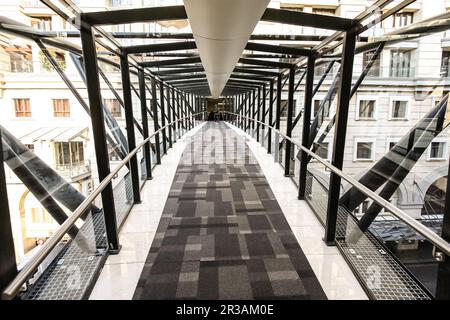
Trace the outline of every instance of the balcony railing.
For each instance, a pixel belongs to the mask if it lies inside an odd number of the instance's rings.
[[[33,68],[33,62],[31,61],[24,60],[20,61],[11,61],[10,67],[11,72],[16,73],[31,73],[34,71]]]
[[[389,75],[390,77],[401,78],[405,78],[414,77],[415,75],[415,69],[413,68],[405,68],[391,67],[390,70]]]
[[[88,174],[91,172],[91,166],[90,161],[86,160],[86,161],[79,162],[66,165],[58,165],[58,164],[54,166],[56,171],[64,177],[66,178],[73,179],[80,176]]]

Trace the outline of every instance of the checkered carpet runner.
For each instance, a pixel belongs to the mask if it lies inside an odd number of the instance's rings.
[[[257,162],[246,144],[244,137],[238,135],[224,123],[207,122],[189,141],[178,167],[159,225],[133,298],[138,299],[327,299],[291,230]]]

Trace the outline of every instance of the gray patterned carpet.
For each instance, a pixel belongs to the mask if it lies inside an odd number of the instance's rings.
[[[224,123],[207,122],[192,138],[185,149],[179,165],[153,242],[133,298],[142,299],[327,299],[291,230],[258,164],[245,142],[245,138],[238,135]]]

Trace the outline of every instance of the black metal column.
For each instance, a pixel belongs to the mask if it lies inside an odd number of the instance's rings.
[[[252,91],[252,105],[251,112],[249,116],[251,119],[251,130],[252,128],[251,136],[254,137],[255,129],[255,121],[254,121],[256,110],[256,89],[255,89],[253,90]]]
[[[177,101],[176,92],[173,86],[171,89],[172,103],[172,107],[173,121],[176,121],[179,119],[179,118],[176,107],[177,105]],[[173,124],[174,141],[175,141],[176,143],[179,132],[177,128],[178,121]]]
[[[125,115],[126,128],[129,153],[136,148],[136,142],[134,126],[134,121],[131,91],[130,74],[128,62],[128,56],[124,53],[121,54],[120,60],[123,96]],[[133,197],[134,203],[141,203],[140,196],[139,173],[138,166],[137,155],[134,155],[130,160],[130,171],[133,190]]]
[[[286,129],[286,136],[290,138],[292,134],[292,126],[294,103],[294,96],[295,74],[295,68],[291,67],[289,71],[288,105]],[[290,170],[291,154],[291,142],[286,139],[285,162],[285,176],[291,176]]]
[[[308,59],[304,101],[303,123],[302,142],[302,146],[309,149],[310,148],[309,141],[310,126],[311,122],[312,104],[314,81],[315,57],[311,55]],[[300,167],[299,180],[299,189],[298,198],[304,200],[305,196],[306,183],[308,158],[307,152],[301,151]]]
[[[261,102],[261,87],[258,87],[257,92],[258,92],[258,96],[256,108],[257,108],[256,113],[257,113],[256,118],[259,122],[261,119],[261,114],[260,110]],[[260,140],[260,124],[258,121],[256,124],[256,131],[257,129],[256,135],[256,139],[258,143]]]
[[[152,102],[153,119],[154,125],[154,132],[155,132],[160,129],[159,125],[158,116],[157,95],[156,82],[155,78],[151,78]],[[155,135],[155,140],[156,158],[156,162],[157,164],[161,164],[161,160],[160,139],[160,134],[158,133],[156,134]]]
[[[182,116],[181,112],[180,97],[180,93],[178,89],[176,92],[176,93],[177,113],[178,119],[177,125],[178,137],[180,140],[181,136],[182,132],[181,132],[183,125],[183,124],[181,120]]]
[[[241,129],[245,131],[245,117],[244,119],[246,109],[248,94],[248,92],[245,92],[242,97],[242,101],[241,120]]]
[[[104,122],[104,116],[103,112],[99,76],[98,71],[96,47],[92,30],[92,28],[85,23],[83,18],[85,14],[81,14],[81,28],[80,32],[83,54],[83,59],[85,66],[87,88],[90,110],[91,119],[99,181],[104,180],[110,173],[108,150]],[[106,186],[102,192],[102,202],[105,219],[105,225],[110,254],[117,254],[120,250],[120,246],[117,229],[117,224],[112,185],[111,183]]]
[[[8,200],[5,174],[4,167],[2,134],[0,129],[0,292],[13,280],[17,273],[17,269],[15,252],[9,207]]]
[[[252,91],[249,91],[248,93],[248,97],[247,101],[246,106],[247,107],[245,111],[246,111],[245,116],[247,117],[246,120],[245,129],[244,129],[246,132],[248,128],[248,132],[250,135],[251,122],[249,118],[250,118],[251,114],[251,107]]]
[[[275,82],[271,81],[269,91],[270,89],[269,96],[269,110],[268,129],[268,143],[267,150],[269,154],[272,152],[272,131],[273,113],[273,93],[274,83]]]
[[[167,114],[168,124],[170,124],[172,121],[172,115],[171,110],[173,105],[171,99],[171,91],[169,87],[170,86],[166,86],[167,94]],[[169,149],[172,148],[172,125],[168,125],[168,129]]]
[[[161,133],[162,138],[163,152],[165,155],[167,152],[167,138],[165,126],[165,119],[166,115],[165,114],[165,110],[164,85],[162,81],[160,81],[159,83],[160,91],[159,89],[160,95],[160,100],[161,120],[161,127],[163,128]]]
[[[266,105],[266,85],[263,86],[262,95],[262,108],[261,117],[260,121],[264,124],[261,125],[261,132],[262,136],[261,143],[264,148],[265,138],[265,127],[264,122],[265,124]]]
[[[145,141],[149,136],[148,119],[147,106],[145,80],[145,75],[143,70],[139,70],[138,73],[139,86],[140,98],[141,112],[143,131],[143,137]],[[152,179],[151,163],[150,142],[144,145],[144,153],[147,179],[150,180]]]
[[[338,102],[336,112],[336,118],[333,147],[332,165],[342,170],[343,163],[345,144],[349,107],[351,87],[355,49],[356,36],[347,31],[344,37],[341,68],[341,77],[339,82]],[[341,179],[337,174],[331,173],[328,196],[328,200],[326,224],[325,236],[324,240],[327,245],[334,245],[336,232],[338,208],[340,193],[340,189]]]
[[[281,115],[281,104],[282,84],[282,78],[281,74],[279,74],[277,80],[277,98],[276,103],[275,124],[275,128],[276,130],[280,130]],[[279,140],[280,136],[279,133],[276,133],[275,143],[274,146],[275,150],[274,161],[279,162],[280,155],[279,151],[280,149],[279,144]]]

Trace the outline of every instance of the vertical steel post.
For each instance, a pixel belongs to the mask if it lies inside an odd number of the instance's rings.
[[[159,124],[158,115],[157,96],[156,81],[154,77],[151,78],[152,102],[153,118],[154,128],[154,132],[155,132],[160,129]],[[156,134],[155,135],[155,140],[156,158],[156,162],[157,164],[161,164],[161,160],[160,139],[160,134],[158,133]]]
[[[250,116],[251,120],[251,136],[254,137],[255,131],[255,123],[254,119],[256,112],[256,89],[253,89],[252,92],[252,108]]]
[[[277,99],[276,103],[275,124],[275,129],[280,130],[281,107],[281,103],[282,83],[282,78],[281,74],[279,74],[277,80]],[[274,158],[275,162],[279,162],[280,155],[279,152],[279,140],[280,136],[278,132],[276,132],[275,135],[275,145],[274,143],[275,151]]]
[[[173,86],[171,89],[172,107],[172,116],[173,120],[171,121],[175,121],[179,118],[177,118],[176,110],[175,106],[176,102],[175,90]],[[173,131],[173,136],[175,143],[177,140],[177,136],[178,132],[177,127],[177,123],[174,123],[172,127]]]
[[[98,71],[96,47],[92,27],[86,24],[83,12],[81,15],[81,28],[80,33],[83,55],[83,59],[85,66],[87,88],[94,141],[97,167],[99,177],[99,181],[104,180],[110,173],[109,158],[106,137],[102,105],[100,84]],[[110,254],[117,254],[120,250],[120,246],[117,229],[117,224],[112,185],[111,183],[106,186],[102,192],[102,202],[105,219],[105,225]]]
[[[272,131],[273,113],[273,95],[274,81],[270,81],[269,104],[269,113],[268,126],[269,124],[268,131],[268,143],[267,150],[269,154],[272,152]]]
[[[128,148],[129,152],[130,152],[136,148],[136,142],[134,126],[134,119],[132,102],[131,91],[130,73],[129,69],[128,60],[128,55],[122,51],[120,58],[120,66],[122,82],[123,98],[125,114],[126,128],[128,144]],[[139,173],[138,166],[137,155],[135,154],[130,160],[130,169],[131,179],[133,191],[133,197],[134,203],[141,203],[140,196]]]
[[[10,214],[8,201],[6,181],[4,167],[2,134],[0,129],[0,292],[13,280],[17,273],[17,269],[15,251],[11,222],[11,218]]]
[[[181,132],[183,124],[181,120],[180,120],[182,117],[181,110],[180,97],[180,93],[178,89],[176,92],[177,112],[179,121],[177,122],[178,134],[178,139],[180,139],[182,134],[182,132]]]
[[[265,124],[266,103],[266,85],[264,84],[262,92],[262,109],[261,118],[260,120],[263,124],[261,126],[262,137],[261,144],[264,148],[265,140],[265,127],[264,122]]]
[[[172,121],[171,109],[172,107],[170,90],[169,86],[166,86],[167,94],[167,115],[168,123],[169,125]],[[168,133],[169,149],[172,148],[172,127],[170,124],[168,127]]]
[[[160,99],[161,119],[161,127],[163,127],[162,131],[161,132],[163,149],[163,153],[166,154],[167,152],[167,138],[165,126],[165,104],[164,93],[165,95],[164,85],[162,81],[160,81],[159,84],[160,88],[159,93],[160,91]]]
[[[343,166],[344,152],[348,117],[351,87],[355,49],[356,36],[347,30],[344,37],[341,68],[341,76],[339,81],[338,102],[337,106],[332,159],[332,165],[341,170]],[[324,240],[327,245],[334,245],[335,241],[337,222],[337,217],[339,204],[341,177],[331,172],[328,199],[325,236]]]
[[[286,130],[286,136],[290,138],[292,134],[292,126],[294,103],[294,96],[295,74],[295,67],[290,67],[289,72],[288,105],[287,117]],[[291,154],[291,142],[286,139],[285,162],[285,176],[291,176],[290,168]]]
[[[303,120],[302,145],[306,148],[310,149],[309,141],[312,107],[312,102],[314,82],[315,56],[311,55],[308,59],[307,66],[307,71],[305,88],[304,105]],[[303,200],[305,197],[306,184],[308,157],[307,152],[301,151],[300,167],[299,180],[299,189],[298,198]]]
[[[245,118],[243,118],[245,115],[245,109],[247,98],[247,92],[246,92],[241,95],[241,102],[242,106],[240,112],[241,110],[241,120],[240,122],[241,130],[245,130]]]
[[[148,118],[147,111],[146,96],[145,77],[144,70],[139,70],[138,73],[139,86],[140,98],[141,112],[143,131],[143,136],[144,140],[149,137]],[[144,155],[145,159],[146,171],[147,180],[151,180],[152,178],[151,163],[150,142],[144,145]]]
[[[251,91],[248,91],[248,98],[246,102],[246,107],[245,114],[246,118],[247,116],[245,124],[244,131],[247,131],[247,127],[248,129],[248,133],[250,133],[250,131],[251,123],[249,118],[251,113],[251,102],[250,104],[251,96]]]
[[[259,122],[261,119],[261,114],[260,110],[261,102],[261,87],[258,87],[257,91],[258,93],[257,103],[256,110],[256,118]],[[258,121],[256,124],[256,139],[258,143],[260,140],[260,125]]]

